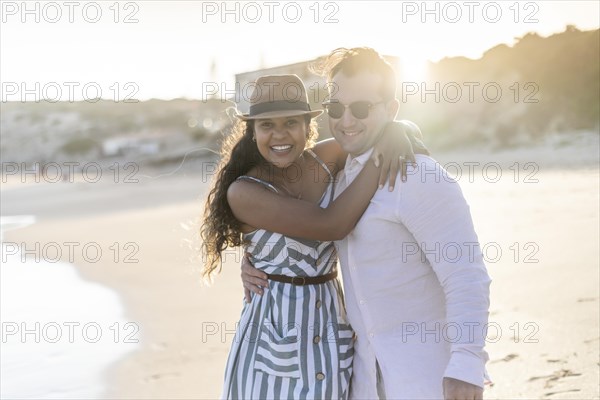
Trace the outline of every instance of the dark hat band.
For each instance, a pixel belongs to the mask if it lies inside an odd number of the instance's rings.
[[[265,102],[257,104],[250,106],[249,113],[250,117],[260,114],[268,112],[277,111],[302,111],[309,112],[311,111],[310,106],[308,103],[300,101],[293,102],[285,100],[281,100],[279,101]]]

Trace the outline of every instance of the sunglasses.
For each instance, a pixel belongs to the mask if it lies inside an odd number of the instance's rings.
[[[364,119],[368,117],[370,109],[374,106],[385,102],[383,101],[373,103],[366,101],[357,101],[347,105],[341,103],[336,101],[327,101],[322,103],[322,104],[330,118],[339,119],[344,115],[346,108],[350,108],[352,115],[357,119]]]

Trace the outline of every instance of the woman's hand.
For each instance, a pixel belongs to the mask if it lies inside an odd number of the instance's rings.
[[[408,163],[415,163],[415,152],[412,143],[419,140],[422,136],[420,131],[417,125],[409,121],[391,121],[386,124],[380,137],[374,148],[373,153],[371,157],[377,167],[381,157],[381,168],[379,180],[379,186],[380,190],[384,186],[389,173],[389,191],[393,191],[399,169],[401,172],[401,177],[402,181],[406,181]]]

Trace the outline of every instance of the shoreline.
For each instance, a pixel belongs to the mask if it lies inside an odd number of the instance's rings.
[[[194,221],[200,214],[203,204],[201,197],[208,182],[199,181],[197,176],[167,178],[131,187],[99,183],[94,186],[76,184],[66,185],[43,185],[24,188],[22,195],[28,196],[32,190],[38,195],[50,191],[54,197],[45,207],[39,207],[40,214],[37,225],[10,232],[5,240],[33,248],[35,243],[45,244],[52,242],[60,244],[76,242],[73,263],[77,266],[79,274],[88,282],[97,282],[117,292],[125,307],[127,320],[139,326],[140,345],[136,351],[110,366],[105,373],[107,383],[105,398],[197,398],[216,382],[221,382],[225,360],[220,357],[214,362],[222,365],[206,372],[201,361],[203,357],[198,350],[205,346],[212,352],[221,353],[229,347],[219,334],[206,334],[203,342],[203,330],[217,326],[226,330],[233,330],[241,308],[243,293],[238,277],[233,276],[235,269],[224,267],[224,272],[209,290],[200,284],[199,263],[192,264],[194,253],[186,239],[191,239]],[[225,286],[230,293],[239,293],[238,300],[213,309],[212,295]],[[80,251],[85,243],[93,243],[102,249],[103,257],[95,262],[86,259]],[[11,189],[6,195],[13,198],[14,208],[27,207],[27,202],[17,201],[19,189]],[[205,398],[214,398],[220,394],[220,386],[207,393]],[[159,199],[155,195],[174,190],[179,196],[166,195]],[[137,208],[141,197],[149,197],[145,206]],[[115,242],[119,251],[119,262],[114,262]],[[229,317],[222,317],[222,310],[230,306]],[[183,201],[173,202],[173,197],[180,197]],[[181,364],[187,364],[191,368],[181,368]]]
[[[16,216],[12,218],[2,218],[3,236],[9,239],[2,241],[1,298],[3,334],[2,355],[2,398],[74,398],[99,398],[109,383],[105,376],[105,370],[130,354],[137,346],[136,338],[116,341],[129,328],[126,322],[126,308],[120,298],[120,293],[109,286],[84,277],[76,264],[54,259],[27,259],[11,242],[12,233],[28,226],[36,227],[33,216]],[[25,246],[25,254],[32,249]]]

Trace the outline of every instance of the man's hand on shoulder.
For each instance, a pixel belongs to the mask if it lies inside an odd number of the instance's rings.
[[[479,400],[483,399],[483,388],[454,378],[444,377],[443,380],[443,388],[444,400]]]

